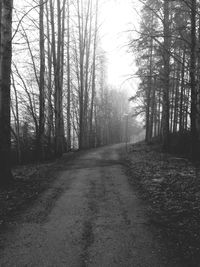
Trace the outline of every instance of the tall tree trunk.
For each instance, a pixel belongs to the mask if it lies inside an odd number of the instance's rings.
[[[61,78],[61,44],[61,36],[62,38],[61,31],[61,11],[60,2],[61,1],[57,0],[57,23],[58,27],[57,46],[57,52],[55,70],[55,152],[56,156],[61,156],[63,152],[63,138],[62,127],[63,123],[62,108],[62,97]]]
[[[173,132],[173,125],[175,113],[174,105],[175,99],[174,94],[175,96],[175,87],[176,71],[176,64],[174,64],[174,67],[172,81],[172,87],[170,91],[170,101],[171,99],[170,106],[170,132]]]
[[[54,9],[53,2],[54,1],[50,0],[51,19],[52,39],[52,49],[53,59],[54,75],[55,93],[54,91],[55,124],[55,155],[57,156],[61,156],[63,152],[64,148],[64,133],[63,112],[63,103],[62,86],[63,82],[62,81],[63,77],[62,76],[63,72],[62,70],[63,66],[61,66],[62,60],[63,50],[62,52],[63,47],[62,32],[62,22],[61,11],[60,2],[61,1],[57,0],[57,22],[58,26],[57,43],[57,48],[56,46],[55,31],[55,27],[54,22],[55,24],[54,15]],[[65,13],[63,11],[63,17]],[[63,8],[65,8],[64,5]]]
[[[174,116],[173,127],[173,131],[174,133],[177,132],[178,122],[178,113],[179,97],[179,93],[180,77],[180,63],[178,63],[177,70],[176,78],[175,91],[174,100],[175,98],[174,109]]]
[[[83,21],[82,23],[83,18],[82,17],[83,15],[80,9],[80,4],[79,0],[77,0],[77,4],[78,20],[79,39],[79,57],[80,79],[80,83],[79,102],[79,149],[82,149],[84,140],[83,141],[84,125],[83,109],[84,99],[83,101],[84,93],[84,49],[85,51],[83,40]]]
[[[150,58],[149,75],[149,85],[148,83],[149,89],[148,87],[149,93],[149,108],[150,112],[149,117],[149,125],[148,136],[147,138],[149,143],[152,139],[153,121],[153,112],[154,114],[153,105],[153,97],[155,97],[155,87],[153,85],[153,39],[151,36],[150,51]],[[153,22],[153,14],[152,16],[152,24]]]
[[[86,38],[85,45],[85,69],[84,76],[85,74],[85,81],[84,100],[84,143],[84,147],[88,147],[89,145],[89,134],[88,121],[89,123],[88,116],[89,99],[90,79],[92,77],[89,77],[91,73],[90,72],[90,63],[91,47],[92,27],[92,4],[89,0],[88,2],[88,6],[87,19],[86,27],[87,25],[89,21],[89,24],[88,29],[86,28],[85,33],[85,40]]]
[[[164,69],[164,79],[163,88],[163,115],[162,117],[163,121],[162,128],[163,148],[164,150],[168,150],[169,146],[169,85],[170,65],[170,35],[169,16],[169,0],[164,0],[164,47],[163,51]]]
[[[39,44],[40,50],[40,68],[39,87],[39,130],[37,138],[37,159],[41,159],[40,160],[44,159],[44,134],[45,114],[45,52],[44,33],[44,0],[40,0],[39,22],[39,40],[40,46]]]
[[[1,20],[0,29],[1,33],[0,38],[0,183],[3,185],[7,185],[12,181],[11,164],[10,152],[11,148],[11,142],[10,119],[10,94],[11,72],[12,45],[12,16],[13,0],[3,0],[0,7],[1,9]]]
[[[197,65],[198,63],[197,68],[197,82],[198,82],[196,90],[197,90],[197,122],[196,120],[197,128],[198,135],[199,151],[200,149],[200,16],[198,12],[198,21],[199,19],[198,26],[198,45],[197,56],[198,60]],[[199,4],[198,7],[199,5],[198,11],[200,11],[200,2]]]
[[[1,22],[2,24],[2,1],[0,1],[0,47],[1,45],[1,36],[2,26]]]
[[[154,76],[154,82],[152,88],[151,104],[151,109],[150,124],[150,136],[152,140],[153,135],[154,123],[154,119],[156,111],[155,110],[155,103],[156,87],[156,79]]]
[[[47,129],[48,147],[49,155],[51,155],[52,138],[53,130],[53,116],[52,97],[52,58],[53,60],[52,54],[52,50],[50,36],[49,17],[48,1],[47,3],[46,1],[46,12],[47,30],[47,37],[48,45],[47,43],[48,59],[48,67],[47,72],[48,76],[47,93]]]
[[[21,150],[20,133],[20,128],[19,111],[19,101],[18,97],[17,90],[13,74],[13,72],[11,76],[12,78],[12,84],[14,92],[15,98],[15,116],[16,134],[17,150],[17,160],[18,164],[21,164]]]
[[[153,38],[151,35],[150,46],[150,50],[149,67],[149,71],[148,84],[147,91],[146,96],[147,94],[146,118],[146,135],[145,140],[147,143],[151,141],[152,135],[151,127],[152,129],[151,120],[151,111],[152,113],[151,107],[151,103],[152,87],[152,79],[153,55]],[[151,25],[153,25],[153,22],[154,18],[152,13],[151,18]]]
[[[157,95],[155,91],[155,97],[154,102],[155,100],[154,108],[154,112],[155,110],[154,115],[154,119],[153,117],[154,121],[154,124],[153,137],[157,137],[157,133],[158,119],[157,120],[158,116],[158,107],[156,99],[157,101]]]
[[[196,4],[196,0],[191,0],[191,53],[190,72],[190,76],[191,96],[191,154],[192,158],[196,158],[198,153],[198,136],[196,124],[197,118],[197,99],[196,80],[195,76],[196,74],[196,8],[197,8]]]
[[[70,7],[69,0],[67,0],[67,149],[68,151],[71,150],[71,75],[70,58]]]
[[[159,90],[158,103],[158,135],[161,136],[161,89],[159,86]]]
[[[183,104],[184,88],[185,84],[185,53],[186,55],[185,51],[186,49],[184,46],[183,51],[182,67],[181,72],[181,84],[180,101],[180,111],[179,124],[179,128],[180,132],[183,132],[184,126],[183,119],[184,115]]]
[[[93,50],[93,59],[92,76],[92,88],[91,99],[90,116],[89,128],[90,134],[89,132],[90,140],[90,147],[91,147],[96,144],[93,144],[93,122],[94,104],[94,100],[96,88],[96,58],[97,40],[97,34],[98,28],[97,30],[98,24],[98,0],[96,2],[96,11],[95,24],[95,28]]]

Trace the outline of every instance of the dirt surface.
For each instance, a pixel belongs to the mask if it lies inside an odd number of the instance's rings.
[[[108,266],[155,267],[170,266],[168,267],[185,266],[174,257],[170,255],[162,240],[159,230],[152,226],[146,213],[146,205],[138,197],[134,187],[129,184],[127,173],[121,163],[120,154],[123,146],[111,146],[85,152],[64,168],[50,188],[39,197],[33,207],[7,225],[3,235],[1,234],[0,267],[15,266],[19,267],[28,266],[59,266],[79,267],[88,266],[99,266],[104,267]]]
[[[77,151],[65,153],[62,157],[55,160],[43,162],[44,163],[35,163],[17,166],[13,167],[12,171],[14,178],[13,183],[7,188],[0,188],[0,230],[5,227],[5,225],[14,220],[24,211],[30,208],[33,204],[47,189],[51,187],[53,182],[57,179],[60,173],[68,168],[73,162],[76,158],[81,156],[83,152]]]

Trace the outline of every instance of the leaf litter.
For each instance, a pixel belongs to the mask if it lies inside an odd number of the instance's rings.
[[[142,198],[146,200],[150,205],[148,211],[150,222],[161,230],[163,238],[173,244],[175,251],[188,262],[188,266],[200,266],[200,163],[195,164],[185,158],[175,157],[173,155],[162,153],[157,144],[147,145],[143,143],[139,143],[133,145],[126,159],[126,163],[129,171],[130,183],[134,184],[138,189]]]
[[[80,152],[70,152],[63,155],[63,157],[58,159],[42,163],[34,163],[15,167],[12,171],[14,178],[14,183],[10,187],[6,189],[0,188],[0,230],[5,230],[5,226],[16,221],[19,215],[21,215],[25,210],[31,206],[34,202],[43,192],[49,188],[58,176],[58,173],[72,165],[73,160],[81,154]]]

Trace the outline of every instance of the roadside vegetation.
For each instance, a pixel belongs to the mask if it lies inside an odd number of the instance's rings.
[[[137,38],[130,38],[130,51],[136,56],[137,60],[138,70],[136,74],[140,79],[140,84],[136,93],[131,99],[135,104],[134,116],[142,115],[144,119],[144,123],[146,132],[145,139],[148,144],[155,138],[160,139],[164,151],[181,151],[188,154],[193,160],[200,159],[200,108],[199,96],[200,90],[200,55],[199,50],[200,34],[200,9],[199,2],[195,0],[185,1],[173,1],[165,0],[161,1],[155,0],[141,0],[142,6],[140,15],[140,30],[135,29],[133,33],[137,32]]]
[[[187,266],[199,266],[200,262],[200,227],[199,223],[200,219],[200,171],[199,162],[196,164],[190,161],[189,159],[176,154],[169,154],[162,152],[162,145],[157,142],[147,145],[143,142],[131,146],[129,154],[128,154],[125,162],[130,179],[129,180],[132,185],[138,189],[139,194],[148,206],[149,223],[153,225],[161,231],[161,234],[167,245],[171,250],[185,260]]]
[[[10,0],[0,2],[0,43],[1,47],[0,56],[0,105],[0,183],[2,187],[13,183],[13,178],[11,170],[13,165],[35,162],[41,162],[51,159],[61,157],[63,153],[79,149],[85,149],[120,142],[125,140],[124,126],[125,122],[123,115],[128,112],[128,97],[125,93],[107,84],[107,58],[100,41],[101,37],[99,13],[99,1],[83,0],[72,1],[68,0],[56,1],[51,0],[47,1],[42,0],[32,1],[14,1]]]

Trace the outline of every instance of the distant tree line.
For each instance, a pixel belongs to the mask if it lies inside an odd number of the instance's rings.
[[[84,149],[124,141],[124,121],[123,114],[128,112],[127,99],[126,95],[108,86],[106,80],[106,56],[99,44],[99,9],[98,0],[73,0],[49,0],[23,1],[14,1],[15,9],[13,9],[13,1],[2,0],[0,4],[0,123],[0,181],[6,183],[12,179],[11,168],[11,163],[23,163],[38,160],[43,160],[54,157],[59,157],[65,152],[75,149]]]
[[[137,54],[138,75],[141,81],[137,94],[130,99],[134,101],[138,98],[142,100],[135,110],[136,114],[145,114],[146,137],[146,142],[151,142],[153,137],[161,137],[164,150],[169,150],[173,142],[173,138],[177,137],[176,141],[185,147],[189,145],[188,149],[191,156],[194,158],[200,157],[200,5],[194,0],[179,0],[175,1],[165,0],[161,1],[155,0],[140,0],[143,5],[141,12],[140,31],[138,31],[138,38],[130,41],[130,47],[133,52]]]

